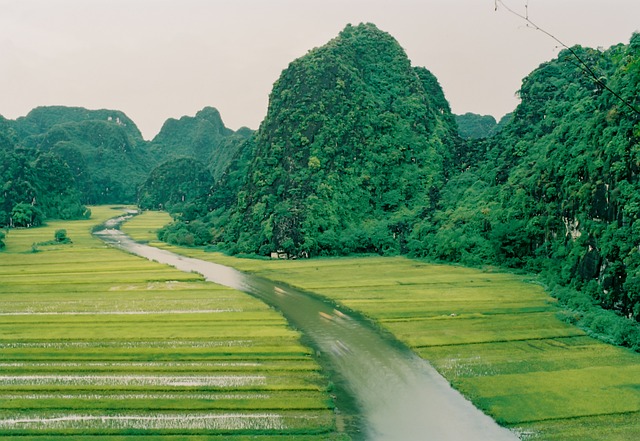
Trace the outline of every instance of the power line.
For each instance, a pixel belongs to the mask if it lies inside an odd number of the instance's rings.
[[[497,11],[499,6],[500,5],[509,12],[525,21],[528,27],[530,27],[537,31],[539,31],[551,38],[564,48],[568,50],[579,62],[583,69],[594,81],[594,82],[614,95],[619,100],[632,110],[636,115],[640,116],[640,110],[609,87],[603,82],[586,62],[578,55],[574,49],[570,47],[554,35],[539,26],[529,19],[528,8],[528,0],[525,2],[525,13],[524,15],[512,9],[501,0],[494,0],[495,11]]]

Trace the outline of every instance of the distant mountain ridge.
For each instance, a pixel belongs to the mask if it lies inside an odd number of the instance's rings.
[[[244,127],[235,132],[225,126],[218,110],[211,107],[205,107],[193,116],[183,116],[178,120],[171,118],[164,123],[160,131],[150,143],[151,154],[161,162],[172,158],[187,157],[192,157],[209,166],[214,177],[218,178],[229,164],[230,158],[234,156],[238,149],[240,144],[246,140],[253,132],[249,129]]]
[[[511,113],[505,115],[497,122],[493,116],[489,115],[481,115],[468,112],[462,115],[455,115],[455,119],[458,127],[458,132],[461,137],[465,139],[480,139],[492,136],[499,132],[511,119],[514,115]]]
[[[81,208],[67,209],[88,204],[121,203],[136,203],[140,187],[154,167],[172,158],[191,157],[202,160],[213,174],[222,174],[238,147],[253,132],[244,128],[235,133],[224,126],[216,109],[207,106],[194,117],[184,117],[179,120],[169,119],[153,142],[145,141],[135,123],[121,111],[104,109],[92,110],[78,107],[48,106],[33,109],[25,116],[12,121],[0,116],[0,147],[5,159],[1,169],[4,187],[11,188],[1,198],[0,226],[14,224],[10,213],[17,204],[25,204],[40,213],[39,223],[48,217],[75,217],[85,210]],[[35,177],[29,178],[36,164],[45,164],[37,158],[45,156],[58,168],[58,184],[70,192],[64,198],[49,196],[36,189],[41,181]],[[20,185],[11,176],[26,176]]]

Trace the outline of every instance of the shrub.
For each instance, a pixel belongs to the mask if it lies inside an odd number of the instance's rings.
[[[65,229],[60,229],[55,231],[54,238],[55,242],[60,243],[69,243],[71,242],[69,238],[67,237],[67,233]]]

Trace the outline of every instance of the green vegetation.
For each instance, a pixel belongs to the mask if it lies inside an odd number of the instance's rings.
[[[523,349],[508,346],[516,334],[523,341],[554,341],[559,353],[549,353],[549,364],[567,351],[599,352],[601,347],[585,337],[572,335],[571,323],[604,340],[640,350],[640,118],[637,113],[640,82],[640,34],[634,34],[628,45],[620,44],[603,51],[579,47],[566,50],[525,77],[520,91],[521,105],[497,125],[495,135],[476,140],[463,119],[454,117],[436,78],[425,68],[413,67],[397,41],[371,24],[346,27],[337,38],[291,63],[274,85],[266,118],[258,132],[227,130],[215,108],[206,108],[194,116],[168,121],[154,141],[145,143],[133,122],[119,111],[56,107],[38,108],[16,121],[0,118],[0,227],[34,228],[54,219],[83,219],[91,214],[84,204],[139,201],[141,206],[169,208],[175,220],[160,231],[160,239],[182,245],[211,245],[210,249],[265,255],[275,251],[298,257],[371,253],[394,256],[401,254],[473,266],[492,265],[541,274],[555,297],[566,307],[559,325],[551,305],[537,304],[526,316],[509,313],[522,307],[512,298],[488,297],[479,316],[460,305],[429,303],[429,308],[459,307],[442,318],[411,319],[411,309],[427,315],[426,304],[413,302],[411,290],[384,307],[362,301],[362,310],[437,362],[436,348],[446,349],[485,346],[502,372],[501,349],[488,346],[505,344],[504,354]],[[52,222],[49,228],[0,234],[0,247],[5,255],[42,250],[40,232],[64,225]],[[581,424],[598,434],[596,421],[625,420],[621,415],[593,417],[591,400],[576,392],[588,410],[574,412],[567,422],[570,432],[581,433]],[[84,246],[75,242],[83,233],[72,231],[74,244],[49,243],[43,252],[21,256],[50,266],[49,257],[63,258]],[[461,379],[459,385],[483,407],[492,412],[506,405],[485,393],[495,385]],[[521,411],[531,415],[531,427],[543,427],[549,433],[560,430],[543,413],[559,410],[540,402]],[[444,323],[469,331],[454,342],[435,332]],[[526,427],[518,406],[509,404],[512,414],[503,409],[503,422]],[[56,266],[57,274],[42,273],[57,283],[71,276]],[[253,269],[286,264],[232,261]],[[82,276],[105,284],[104,275],[96,271]],[[625,367],[626,358],[611,354],[608,359]],[[584,73],[584,63],[601,79],[597,82]],[[526,379],[504,375],[506,384]],[[512,334],[508,341],[498,341],[501,334]],[[624,393],[635,388],[613,385]],[[557,384],[557,378],[547,375],[548,384]],[[25,262],[15,258],[14,271]],[[408,260],[390,259],[388,265]]]
[[[4,145],[0,142],[0,213],[0,227],[31,227],[41,225],[47,217],[67,219],[88,217],[90,213],[81,202],[81,194],[68,166],[55,155],[18,147],[12,142],[7,141]],[[3,134],[0,130],[0,139]]]
[[[184,165],[185,157],[202,160],[213,177],[220,178],[242,146],[252,134],[251,130],[244,128],[234,132],[224,127],[217,110],[205,107],[195,118],[185,117],[177,121],[170,118],[154,141],[146,142],[133,122],[123,112],[112,110],[90,110],[73,107],[52,106],[33,109],[29,114],[14,121],[0,117],[0,227],[31,227],[40,225],[48,219],[78,219],[90,216],[84,204],[116,203],[140,203],[142,207],[169,208],[162,199],[164,188],[154,189],[155,181],[162,187],[164,180],[175,178],[174,171]],[[214,179],[209,177],[200,183],[207,187],[203,194],[207,195]],[[187,192],[183,196],[190,199],[201,197],[200,193]],[[181,158],[174,165],[165,163]],[[139,188],[144,183],[143,192],[139,195]],[[161,162],[161,166],[153,170]]]
[[[413,69],[404,51],[392,37],[369,23],[357,26],[347,26],[336,39],[291,63],[274,85],[266,118],[249,147],[248,164],[238,163],[236,169],[245,171],[229,205],[229,198],[218,199],[215,194],[230,188],[223,183],[215,188],[203,221],[211,226],[215,241],[235,252],[256,252],[263,255],[280,250],[291,255],[328,255],[355,252],[404,252],[407,248],[411,221],[434,207],[438,189],[443,183],[454,153],[453,145],[447,137],[456,128],[436,78],[424,69]],[[440,91],[427,95],[425,89]]]
[[[629,44],[598,51],[578,47],[541,66],[524,80],[520,93],[523,101],[510,118],[502,118],[499,133],[489,139],[464,141],[455,134],[456,125],[464,133],[465,118],[454,118],[436,78],[425,68],[413,68],[395,39],[371,25],[348,26],[337,38],[292,63],[274,86],[267,118],[255,137],[246,128],[235,133],[225,127],[217,110],[207,107],[194,116],[168,121],[152,143],[144,143],[134,123],[119,111],[44,106],[13,122],[0,117],[0,226],[27,228],[41,225],[48,219],[87,218],[90,214],[84,203],[136,200],[145,208],[162,207],[171,210],[175,221],[161,230],[160,239],[182,245],[211,245],[232,252],[267,254],[278,250],[296,256],[360,253],[407,254],[476,265],[493,264],[544,273],[553,294],[571,311],[563,317],[606,341],[640,349],[640,314],[638,208],[638,143],[640,128],[637,114],[587,76],[575,62],[575,53],[631,104],[638,95],[639,35],[634,35]],[[51,241],[31,241],[31,251],[36,252]],[[175,155],[188,156],[164,162],[148,174],[152,166]]]
[[[81,195],[84,204],[135,202],[137,188],[149,171],[151,165],[145,142],[135,124],[121,112],[113,110],[89,110],[81,108],[55,106],[35,108],[26,116],[11,122],[16,144],[43,153],[48,153],[67,166],[69,176],[50,175],[66,183],[74,180]]]
[[[453,385],[478,406],[502,424],[515,430],[525,439],[569,441],[598,440],[634,440],[640,428],[640,355],[590,338],[584,332],[560,319],[564,313],[542,287],[526,276],[445,265],[437,265],[399,257],[368,257],[298,260],[294,261],[241,259],[201,250],[158,244],[175,252],[228,265],[272,279],[288,283],[325,296],[369,317],[434,365]],[[152,240],[154,228],[168,220],[168,214],[146,213],[125,224],[125,231],[138,239]]]
[[[141,207],[169,209],[175,220],[161,232],[163,240],[183,245],[209,245],[234,253],[268,255],[274,251],[297,257],[369,253],[423,257],[472,265],[489,264],[545,274],[555,296],[576,312],[566,318],[609,341],[640,349],[640,229],[636,224],[640,214],[638,148],[640,138],[639,99],[640,34],[633,35],[628,45],[620,44],[603,51],[579,47],[564,51],[525,78],[520,90],[521,104],[497,124],[477,115],[453,116],[437,79],[425,68],[413,67],[397,41],[371,24],[346,27],[336,38],[291,63],[274,85],[266,119],[255,134],[244,128],[235,132],[225,127],[218,111],[207,106],[193,117],[168,120],[154,140],[146,143],[132,121],[119,111],[43,106],[14,121],[0,119],[0,227],[34,227],[52,219],[75,219],[89,216],[85,203],[138,201]],[[585,74],[585,66],[600,79]]]
[[[40,242],[34,242],[32,245],[32,251],[36,252],[40,251],[39,246],[46,246],[55,245],[70,244],[72,243],[71,239],[67,235],[66,229],[59,229],[55,231],[53,240],[51,240]]]
[[[503,116],[498,123],[492,115],[480,115],[468,112],[462,115],[455,115],[455,120],[458,128],[458,132],[461,137],[465,139],[478,139],[490,137],[497,133],[510,121],[513,116],[511,113]]]
[[[490,115],[480,115],[468,112],[462,115],[456,115],[455,117],[458,128],[458,132],[463,139],[474,139],[485,138],[491,136],[497,125],[497,123],[494,117]]]
[[[213,234],[207,220],[213,204],[218,206],[217,214],[225,216],[224,211],[231,206],[231,201],[235,201],[240,185],[238,181],[244,178],[248,159],[247,155],[253,142],[253,133],[250,129],[242,128],[235,132],[225,127],[218,110],[207,106],[193,117],[185,116],[178,120],[172,119],[167,120],[159,133],[150,144],[152,155],[163,162],[151,171],[150,175],[141,187],[138,194],[138,206],[143,209],[163,209],[172,213],[175,222],[165,226],[161,233],[163,240],[181,245],[196,246],[209,244],[213,239]],[[217,188],[214,195],[214,181]]]
[[[71,241],[69,237],[68,238],[67,233],[65,229],[58,229],[60,230],[56,230],[54,234],[54,238],[55,242],[60,243],[70,243]]]
[[[576,311],[573,320],[612,341],[640,349],[640,290],[637,285],[640,266],[638,211],[638,159],[640,132],[640,117],[615,96],[595,83],[584,73],[571,52],[563,50],[557,59],[544,64],[525,79],[520,92],[522,102],[515,111],[512,121],[498,134],[476,148],[477,164],[449,181],[442,190],[441,209],[434,214],[432,232],[415,254],[477,265],[490,263],[544,273],[555,294]],[[572,50],[607,81],[608,86],[629,102],[637,102],[640,58],[640,34],[634,34],[629,45],[616,45],[605,51],[576,47]],[[615,311],[620,316],[616,318],[599,308]]]
[[[184,157],[194,158],[206,164],[216,180],[220,178],[241,146],[253,134],[250,129],[242,128],[235,132],[225,126],[217,109],[206,106],[193,117],[184,116],[178,120],[171,118],[166,121],[158,134],[150,143],[150,149],[153,156],[163,161]]]
[[[205,214],[196,211],[203,205],[201,199],[206,199],[214,183],[211,174],[206,168],[204,164],[192,158],[185,157],[167,161],[152,170],[150,174],[140,189],[138,195],[138,206],[143,209],[167,210],[177,214],[182,220],[190,221]]]
[[[206,282],[196,275],[189,274],[112,249],[90,235],[91,226],[121,212],[103,207],[93,207],[93,219],[69,222],[53,221],[46,227],[10,231],[0,263],[0,438],[41,439],[85,439],[90,436],[113,441],[133,436],[144,440],[199,439],[264,440],[286,439],[305,440],[346,440],[345,436],[338,433],[327,382],[307,348],[299,343],[299,334],[288,327],[282,316],[251,296]],[[53,242],[36,254],[30,253],[30,246],[53,236],[73,237],[73,243]]]

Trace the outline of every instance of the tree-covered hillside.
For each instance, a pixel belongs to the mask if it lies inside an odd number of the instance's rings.
[[[177,120],[172,118],[166,121],[158,134],[150,143],[150,150],[156,161],[164,162],[172,158],[191,157],[207,165],[215,178],[219,178],[229,164],[241,145],[253,133],[250,129],[242,128],[235,132],[225,126],[217,109],[210,107],[205,107],[193,117],[184,116]]]
[[[510,113],[505,115],[497,122],[493,116],[489,115],[481,115],[469,112],[462,115],[455,115],[455,120],[458,127],[458,133],[462,138],[467,140],[480,139],[490,137],[497,133],[510,121],[514,114]]]
[[[71,218],[82,216],[85,211],[84,204],[131,203],[138,201],[140,187],[146,183],[141,201],[144,206],[164,207],[175,206],[173,199],[160,200],[166,189],[166,183],[177,177],[169,174],[158,180],[158,173],[173,171],[185,162],[180,159],[172,166],[165,164],[168,160],[185,157],[199,158],[214,176],[221,177],[242,144],[252,135],[252,131],[244,128],[235,132],[225,127],[216,109],[206,107],[193,118],[185,116],[179,120],[168,119],[159,135],[151,143],[144,141],[136,125],[124,113],[114,110],[91,110],[74,107],[52,106],[33,109],[28,115],[11,121],[0,117],[0,141],[2,197],[0,211],[0,226],[32,226],[40,224],[47,218]],[[12,216],[15,205],[27,214]],[[149,189],[154,182],[164,182],[162,188]],[[162,165],[149,180],[150,173],[158,163]]]
[[[229,215],[224,217],[225,225],[214,219],[219,239],[240,252],[267,253],[280,250],[292,255],[342,254],[352,252],[405,252],[410,241],[413,224],[435,206],[438,190],[444,182],[447,169],[453,160],[455,146],[450,136],[455,129],[448,105],[436,80],[426,69],[420,72],[412,68],[404,51],[391,36],[370,24],[347,26],[337,38],[291,63],[274,85],[266,117],[256,135],[244,182]]]
[[[83,202],[89,204],[112,203],[130,203],[136,201],[137,188],[145,178],[151,166],[145,142],[135,124],[120,111],[108,110],[89,110],[81,108],[54,106],[36,108],[26,116],[10,122],[18,145],[41,152],[49,152],[59,157],[69,168],[81,192]]]
[[[509,123],[494,137],[486,141],[479,150],[488,152],[480,163],[449,181],[442,191],[441,209],[436,216],[436,228],[425,243],[422,254],[469,263],[497,263],[501,265],[549,272],[555,280],[581,289],[600,305],[617,311],[624,316],[640,318],[640,167],[640,34],[634,34],[629,45],[617,45],[605,51],[577,47],[561,52],[558,58],[542,65],[524,80],[520,92],[521,102]],[[587,73],[578,58],[597,74],[600,84]]]
[[[81,192],[70,168],[58,155],[22,147],[16,144],[17,135],[10,122],[0,116],[0,227],[28,227],[41,225],[47,217],[70,219],[89,216],[89,212],[81,200]]]
[[[139,190],[138,205],[144,210],[166,210],[174,212],[183,211],[186,204],[203,205],[201,199],[206,199],[209,195],[214,182],[211,174],[203,163],[188,157],[171,159],[154,168]]]
[[[456,122],[458,127],[458,131],[461,137],[465,139],[479,139],[488,137],[492,135],[497,126],[497,123],[494,117],[490,115],[481,115],[468,112],[462,115],[455,115]]]
[[[194,244],[193,240],[185,240],[180,232],[188,235],[186,225],[180,225],[208,215],[210,209],[208,200],[215,180],[227,181],[228,170],[235,157],[239,155],[242,147],[253,134],[249,128],[242,128],[235,132],[225,126],[217,109],[210,107],[206,107],[193,116],[183,116],[178,120],[170,118],[164,124],[160,132],[150,143],[150,149],[154,164],[158,163],[140,189],[138,196],[138,205],[144,209],[165,209],[173,213],[179,222],[167,228],[177,227],[179,231],[168,235],[174,242]],[[237,190],[234,186],[233,190],[218,190],[222,193],[231,191],[235,197]],[[200,236],[211,239],[211,232]],[[201,239],[194,242],[202,245]],[[188,229],[194,229],[192,224]]]

